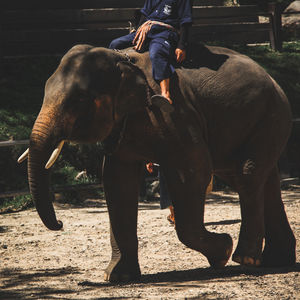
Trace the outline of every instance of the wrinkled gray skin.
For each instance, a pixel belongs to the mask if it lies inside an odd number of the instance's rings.
[[[94,142],[105,141],[112,149],[112,154],[106,156],[104,167],[104,183],[111,227],[112,259],[105,272],[105,279],[114,282],[136,280],[141,276],[138,260],[137,209],[141,172],[145,162],[158,162],[162,167],[175,208],[176,230],[179,240],[187,246],[202,253],[213,267],[223,267],[230,257],[232,250],[232,238],[227,234],[217,234],[206,230],[203,221],[205,193],[212,174],[221,178],[239,194],[242,220],[238,244],[233,255],[233,260],[243,265],[289,266],[295,263],[295,239],[288,222],[281,197],[279,176],[277,162],[289,136],[291,125],[291,113],[287,98],[275,81],[259,66],[249,58],[228,49],[214,47],[194,48],[193,61],[184,68],[178,68],[172,80],[170,89],[175,111],[169,115],[156,107],[146,107],[149,96],[160,92],[158,84],[153,81],[148,53],[139,54],[131,50],[125,50],[131,59],[130,64],[124,54],[103,48],[96,48],[86,45],[79,45],[72,48],[63,58],[55,72],[46,83],[44,102],[31,134],[28,170],[30,187],[38,213],[46,226],[53,230],[60,230],[63,224],[56,219],[49,192],[49,171],[43,168],[53,150],[61,140],[80,142]],[[111,142],[113,136],[120,144]],[[119,139],[120,130],[125,134]],[[263,239],[266,245],[262,251]]]

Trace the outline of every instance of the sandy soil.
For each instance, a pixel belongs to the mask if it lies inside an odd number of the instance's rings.
[[[224,269],[214,270],[210,268],[204,256],[187,248],[179,242],[173,227],[166,220],[168,210],[159,210],[159,203],[139,203],[139,256],[142,274],[142,280],[138,283],[119,285],[113,285],[103,281],[103,272],[110,259],[109,225],[107,209],[104,201],[88,199],[83,207],[77,208],[64,205],[56,205],[57,216],[64,222],[64,232],[51,232],[42,225],[34,209],[22,212],[0,215],[0,299],[244,299],[300,299],[300,251],[298,247],[296,266],[288,268],[250,268],[242,267],[231,261]],[[206,207],[205,220],[208,229],[217,232],[228,232],[232,237],[236,246],[240,224],[240,212],[236,194],[216,192],[209,196]],[[294,190],[283,192],[287,214],[298,241],[300,237],[300,186]]]

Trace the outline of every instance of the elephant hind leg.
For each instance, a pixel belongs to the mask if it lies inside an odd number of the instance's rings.
[[[264,189],[264,203],[265,207],[264,211],[265,227],[265,245],[263,253],[263,265],[275,267],[276,266],[289,266],[295,264],[295,246],[296,244],[294,235],[290,227],[285,211],[281,196],[279,172],[276,166],[271,172],[266,182]]]

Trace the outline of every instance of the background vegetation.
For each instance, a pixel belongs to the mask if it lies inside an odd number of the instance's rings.
[[[6,58],[3,62],[0,80],[0,141],[28,139],[34,122],[42,104],[44,85],[47,79],[57,67],[60,57],[50,57],[15,58]],[[240,52],[249,55],[267,70],[283,88],[290,100],[294,117],[300,117],[300,41],[284,44],[282,53],[272,51],[269,46],[229,46]],[[102,160],[102,153],[99,145],[67,145],[54,169],[52,181],[54,185],[71,184],[78,182],[99,182],[100,168]],[[27,147],[21,146],[15,147],[0,147],[0,192],[16,190],[22,190],[27,188],[27,176],[26,163],[19,165],[15,162],[19,156]],[[75,179],[76,175],[85,169],[87,176],[82,177],[79,181]],[[11,199],[0,199],[0,205],[10,205]],[[25,199],[25,203],[29,203],[31,198],[18,196],[17,201]]]

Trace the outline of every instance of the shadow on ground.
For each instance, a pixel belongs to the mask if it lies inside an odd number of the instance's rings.
[[[63,295],[72,293],[76,293],[77,291],[69,289],[61,289],[47,286],[47,278],[62,280],[65,276],[79,273],[78,269],[70,267],[66,268],[52,269],[39,270],[35,271],[20,269],[5,269],[0,271],[1,284],[0,287],[0,299],[39,299],[49,297],[52,295]]]
[[[116,286],[115,284],[104,282],[100,282],[84,281],[76,283],[70,288],[59,288],[52,284],[50,288],[47,280],[52,281],[55,279],[60,282],[67,276],[71,276],[82,273],[78,268],[69,267],[65,268],[37,270],[35,271],[20,269],[5,269],[0,272],[1,281],[0,292],[0,299],[40,299],[44,298],[49,299],[59,297],[60,300],[69,299],[70,295],[75,294],[82,293],[100,288],[105,289]],[[263,276],[269,274],[286,274],[292,272],[300,272],[300,265],[298,262],[295,266],[282,268],[253,268],[237,266],[232,266],[217,270],[210,268],[202,268],[180,271],[162,272],[154,274],[144,274],[139,282],[128,284],[118,284],[117,286],[126,289],[132,289],[134,285],[141,288],[153,284],[156,286],[166,286],[190,288],[197,287],[202,283],[207,283],[212,280],[216,283],[232,281],[243,281],[256,280],[258,276]],[[123,297],[119,298],[108,298],[111,299],[127,299]],[[94,299],[109,299],[98,297]],[[76,281],[76,276],[73,277]]]
[[[202,268],[180,271],[161,272],[159,273],[142,275],[141,281],[134,283],[139,285],[150,284],[161,285],[172,284],[172,287],[181,287],[184,283],[184,287],[197,287],[199,284],[194,282],[204,283],[212,280],[215,282],[237,281],[250,281],[249,277],[241,276],[242,275],[254,276],[252,280],[256,280],[256,276],[262,276],[270,274],[286,274],[292,272],[300,272],[300,263],[297,263],[295,266],[278,268],[255,268],[240,266],[234,266],[226,267],[222,269]],[[80,286],[101,287],[113,286],[113,283],[84,281],[79,283]],[[132,285],[128,285],[124,283],[124,289],[127,286],[132,288]],[[190,286],[187,282],[191,282]]]
[[[234,224],[241,223],[241,219],[237,219],[233,220],[225,220],[213,222],[205,222],[205,226],[220,225],[230,225]]]

